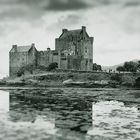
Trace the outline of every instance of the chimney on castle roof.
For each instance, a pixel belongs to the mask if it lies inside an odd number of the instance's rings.
[[[47,50],[48,51],[52,50],[48,47]]]
[[[84,26],[82,26],[82,31],[86,32],[86,27]]]
[[[35,47],[35,43],[33,43],[32,42],[31,47]]]
[[[64,33],[68,31],[68,29],[62,29],[63,34]]]
[[[12,47],[15,51],[16,53],[17,51],[17,45],[12,45]]]

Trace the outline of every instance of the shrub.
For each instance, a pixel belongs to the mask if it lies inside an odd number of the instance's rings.
[[[109,86],[113,88],[118,88],[116,87],[120,84],[116,81],[109,81]]]
[[[86,79],[91,80],[95,80],[93,81],[100,80],[109,80],[109,78],[108,74],[102,73],[90,73],[92,74],[87,74],[86,77]]]
[[[113,80],[121,83],[122,82],[122,78],[121,75],[117,74],[113,74],[112,76],[111,74],[111,80]]]
[[[25,69],[21,68],[17,71],[17,77],[22,77],[20,76],[24,75],[24,70]]]
[[[30,74],[32,74],[34,69],[35,69],[35,66],[33,65],[29,65],[31,64],[27,65],[24,67],[24,70],[30,72]]]
[[[131,72],[136,72],[137,70],[137,63],[132,61],[128,62],[125,62],[123,67],[124,67],[125,70]]]
[[[67,77],[70,79],[74,77],[75,76],[71,73],[68,73]]]
[[[122,76],[122,85],[129,87],[130,87],[134,86],[135,82],[135,76],[131,75],[125,75],[127,74],[123,75]]]
[[[123,71],[125,71],[125,68],[122,66],[118,66],[116,70],[120,72]]]
[[[48,71],[55,70],[57,67],[58,69],[58,63],[54,62],[50,64],[47,69]]]
[[[30,64],[27,65],[22,67],[17,71],[17,76],[19,77],[23,75],[24,75],[25,71],[30,72],[28,73],[32,74],[34,69],[35,69],[35,66]]]
[[[135,81],[135,86],[140,88],[140,77],[138,77]]]
[[[101,71],[102,69],[101,65],[99,65],[95,63],[93,63],[93,68],[92,69],[96,71]]]
[[[38,68],[37,69],[41,70],[45,70],[46,72],[47,68],[48,67],[40,65],[36,67]]]

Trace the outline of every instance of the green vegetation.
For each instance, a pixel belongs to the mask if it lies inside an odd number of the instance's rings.
[[[122,81],[122,76],[120,74],[116,73],[117,74],[113,73],[110,78],[111,80],[121,83]]]
[[[26,75],[26,74],[21,77],[17,77],[12,79],[6,79],[3,83],[3,80],[0,84],[0,85],[15,86],[22,86],[22,85],[26,86],[45,87],[61,87],[68,86],[65,84],[64,86],[64,83],[68,83],[69,85],[69,87],[77,86],[81,87],[96,88],[100,87],[101,89],[102,87],[109,88],[117,88],[121,87],[132,88],[136,87],[140,88],[140,73],[116,73],[98,72],[67,72],[63,71],[59,72],[59,70],[51,71],[46,71],[46,67],[45,69],[44,67],[45,71],[41,73],[40,74],[40,70],[38,74],[37,71],[32,74]],[[69,84],[68,82],[69,80]]]
[[[58,69],[58,63],[54,62],[50,64],[47,68],[48,71],[55,70],[57,67]]]
[[[114,88],[123,87],[132,88],[136,87],[140,88],[140,73],[135,72],[140,69],[140,61],[138,62],[127,62],[121,67],[117,67],[118,71],[130,71],[128,74],[127,72],[121,73],[113,73],[109,72],[109,73],[100,71],[102,70],[101,66],[96,64],[95,62],[93,65],[93,71],[91,72],[81,71],[63,70],[57,69],[59,64],[55,63],[51,63],[48,67],[43,66],[39,66],[27,65],[26,67],[22,67],[17,73],[17,77],[12,79],[13,78],[10,78],[0,82],[0,85],[15,86],[22,86],[22,85],[26,86],[45,87],[61,87],[68,86],[65,84],[69,84],[72,87],[76,85],[77,86],[81,87],[96,88],[100,87],[111,88],[109,87]]]
[[[123,66],[116,67],[118,68],[116,70],[120,72],[135,72],[140,71],[140,61],[136,62],[131,61],[129,62],[125,62]]]
[[[24,75],[24,68],[23,67],[17,71],[17,77],[22,77],[20,76]]]
[[[96,71],[102,71],[102,69],[101,65],[99,65],[95,63],[93,63],[93,70]]]
[[[58,64],[55,62],[53,63],[51,63],[48,67],[44,66],[35,66],[30,64],[22,67],[17,71],[17,77],[20,77],[26,73],[33,74],[33,71],[37,70],[44,71],[50,71],[54,70],[58,68]]]
[[[140,88],[140,77],[138,77],[135,82],[135,87],[136,87]]]
[[[125,70],[123,66],[122,66],[118,66],[116,70],[120,72],[126,71]]]
[[[33,65],[28,65],[21,67],[17,72],[17,77],[19,77],[25,74],[25,72],[30,72],[28,73],[33,74],[33,71],[36,67]]]

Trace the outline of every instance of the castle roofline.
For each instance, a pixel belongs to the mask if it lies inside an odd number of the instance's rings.
[[[33,47],[35,47],[35,44],[33,43],[30,45],[23,46],[13,45],[13,46],[10,52],[16,52],[14,51],[19,52],[27,52]]]
[[[62,29],[62,33],[59,38],[66,38],[70,36],[73,36],[74,37],[82,35],[83,32],[86,32],[86,28],[85,26],[82,26],[81,29],[70,30],[66,29]],[[86,33],[86,34],[87,34],[88,33]]]

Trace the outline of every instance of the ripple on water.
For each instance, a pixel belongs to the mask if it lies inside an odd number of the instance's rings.
[[[139,117],[140,111],[135,107],[133,107],[125,106],[124,103],[116,101],[100,101],[102,102],[94,103],[92,109],[93,109],[92,113],[93,112],[92,118],[93,116],[93,125],[91,129],[88,132],[89,135],[96,135],[120,139],[128,139],[139,138],[140,136],[140,131],[137,130],[137,127],[140,127],[140,121],[138,115]]]
[[[90,139],[99,140],[124,140],[122,139],[132,140],[140,137],[140,112],[135,105],[127,106],[124,103],[116,101],[103,101],[93,102],[91,94],[94,98],[98,94],[104,94],[104,91],[92,91],[89,89],[68,89],[68,96],[65,92],[67,91],[66,88],[63,92],[59,91],[58,94],[55,88],[55,93],[51,92],[48,93],[44,100],[40,100],[44,98],[46,91],[42,91],[43,95],[38,101],[37,97],[40,96],[36,90],[32,92],[37,96],[32,98],[28,99],[28,95],[25,90],[23,94],[26,94],[26,98],[22,97],[16,96],[16,94],[11,94],[9,104],[9,92],[0,92],[0,139],[5,140],[41,140],[50,139],[63,140],[92,140]],[[41,91],[38,92],[41,94]],[[84,95],[83,90],[85,93]]]

